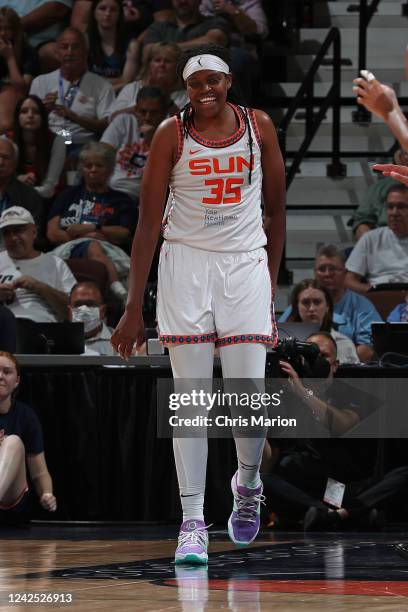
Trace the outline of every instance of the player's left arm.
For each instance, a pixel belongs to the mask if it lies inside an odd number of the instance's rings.
[[[285,168],[275,128],[269,116],[264,111],[256,110],[255,113],[262,144],[261,149],[261,160],[263,176],[263,183],[262,187],[264,206],[264,229],[267,239],[268,262],[273,290],[275,291],[285,238],[286,226],[285,206],[286,200],[286,183]]]

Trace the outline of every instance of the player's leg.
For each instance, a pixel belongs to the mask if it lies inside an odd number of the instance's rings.
[[[248,544],[254,540],[258,532],[260,523],[260,504],[263,500],[263,486],[260,477],[260,468],[266,433],[266,428],[260,427],[259,437],[245,437],[245,432],[233,427],[237,455],[238,469],[232,479],[231,485],[234,498],[234,507],[228,523],[229,535],[236,544]],[[263,392],[263,382],[265,373],[266,351],[266,346],[261,344],[239,344],[220,349],[220,354],[224,378],[227,384],[234,388],[234,379],[246,379],[245,387],[239,386],[249,392]]]
[[[248,392],[263,393],[264,387],[266,352],[266,345],[274,343],[275,339],[271,287],[266,251],[263,248],[247,253],[238,253],[225,257],[218,267],[220,271],[215,316],[224,379],[229,387],[235,386]],[[251,430],[251,437],[246,437],[244,431],[233,428],[238,460],[238,470],[232,480],[232,489],[234,497],[234,507],[229,522],[229,535],[235,543],[248,544],[255,538],[259,528],[260,504],[263,500],[259,471],[267,430],[260,426],[258,431]],[[250,417],[251,410],[249,407],[246,416]],[[243,379],[243,384],[239,381],[234,382],[235,379]]]
[[[214,322],[211,307],[211,296],[207,257],[205,252],[178,244],[169,244],[165,243],[161,249],[158,278],[157,316],[161,340],[168,346],[175,384],[175,392],[191,392],[195,381],[199,384],[204,384],[212,378],[215,335]],[[179,543],[176,553],[176,563],[206,563],[208,536],[204,521],[203,510],[207,457],[207,444],[206,431],[202,431],[202,436],[188,437],[188,430],[186,437],[177,436],[172,439],[183,512],[183,521],[180,531]]]
[[[17,503],[27,489],[27,484],[25,462],[25,451],[24,444],[18,436],[15,435],[5,436],[0,446],[0,506],[6,509],[11,507]]]
[[[208,559],[207,553],[208,535],[205,525],[203,512],[208,448],[206,432],[201,431],[202,437],[173,437],[173,448],[183,513],[183,522],[180,529],[179,541],[176,553],[176,563],[206,563]],[[214,353],[214,343],[206,343],[189,346],[179,346],[169,348],[170,357],[175,385],[175,393],[188,393],[195,386],[194,381],[198,382],[201,387],[211,380],[212,376]],[[207,413],[204,406],[203,413]],[[197,415],[201,410],[197,409]]]

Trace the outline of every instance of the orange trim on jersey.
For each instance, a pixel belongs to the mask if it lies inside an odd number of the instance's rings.
[[[189,126],[189,133],[194,140],[200,144],[208,148],[221,148],[229,146],[239,141],[245,133],[246,127],[244,112],[240,107],[228,102],[227,103],[234,111],[238,119],[239,123],[238,129],[229,137],[222,140],[211,140],[203,138],[195,129],[193,125]],[[190,108],[190,114],[192,111]]]
[[[259,147],[262,148],[262,141],[257,121],[256,116],[254,109],[248,109],[248,112],[251,124],[257,140]]]
[[[210,332],[212,333],[196,334],[176,335],[160,334],[159,338],[161,343],[168,346],[187,345],[192,345],[204,343],[215,343],[217,339],[217,332]]]
[[[16,501],[9,505],[1,504],[0,502],[0,510],[11,510],[17,506],[21,501],[26,493],[27,493],[29,489],[27,485],[26,486],[22,492],[18,497]]]
[[[177,132],[177,152],[175,162],[175,164],[179,161],[181,157],[183,152],[184,142],[184,133],[183,124],[180,116],[179,115],[175,115],[176,124]]]

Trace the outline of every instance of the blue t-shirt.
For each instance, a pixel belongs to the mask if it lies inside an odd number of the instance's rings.
[[[79,185],[65,190],[57,197],[52,207],[49,216],[49,220],[60,215],[60,229],[66,229],[69,225],[84,223],[94,223],[99,227],[104,225],[117,226],[121,226],[133,230],[137,222],[137,203],[130,198],[127,194],[110,188],[104,193],[94,193],[86,190],[84,185]]]
[[[26,453],[36,455],[44,452],[43,436],[40,422],[34,410],[26,404],[17,400],[12,400],[10,410],[5,414],[0,413],[0,430],[4,430],[5,435],[16,435],[20,437],[25,447]]]
[[[406,322],[408,319],[407,314],[408,316],[408,307],[407,303],[403,303],[396,306],[387,317],[387,322]]]
[[[105,78],[119,78],[122,74],[125,63],[126,58],[125,54],[121,56],[121,55],[114,52],[109,56],[104,54],[102,62],[97,63],[91,60],[89,70],[94,73]]]
[[[349,337],[357,345],[372,345],[371,328],[371,323],[376,322],[382,322],[382,318],[370,300],[351,290],[347,290],[341,300],[334,305],[333,320],[337,327],[339,332]],[[284,312],[279,318],[277,322],[286,322],[292,311],[291,305]]]

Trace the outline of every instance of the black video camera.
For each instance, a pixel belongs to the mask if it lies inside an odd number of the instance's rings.
[[[289,337],[279,341],[277,347],[269,354],[270,358],[267,361],[267,377],[282,377],[282,371],[279,365],[279,360],[287,361],[295,370],[301,378],[327,378],[330,371],[330,365],[327,360],[322,356],[318,344],[299,341],[298,339]]]

